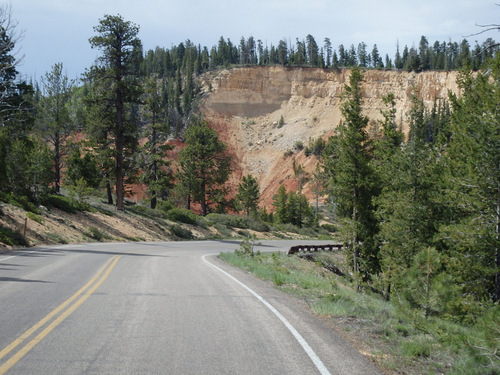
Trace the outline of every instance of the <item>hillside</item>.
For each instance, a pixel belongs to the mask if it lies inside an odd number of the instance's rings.
[[[259,181],[262,196],[261,205],[271,208],[273,196],[281,183],[291,190],[297,190],[300,183],[293,170],[294,164],[302,166],[305,178],[304,192],[313,203],[315,197],[313,184],[306,177],[313,174],[318,162],[315,156],[306,156],[305,151],[297,148],[297,141],[307,146],[309,139],[326,138],[332,135],[337,125],[341,122],[340,97],[349,78],[349,69],[335,71],[313,68],[297,68],[252,66],[225,70],[203,77],[203,90],[201,108],[206,118],[217,130],[221,139],[226,143],[233,158],[233,173],[230,180],[234,195],[243,174],[253,174]],[[179,239],[170,230],[175,223],[156,217],[152,217],[128,210],[123,214],[106,205],[96,211],[72,215],[56,209],[42,211],[40,222],[28,218],[27,235],[30,245],[42,245],[48,243],[72,243],[99,240],[126,241],[134,240],[147,241]],[[448,91],[458,92],[456,72],[431,72],[417,73],[369,70],[364,74],[364,112],[373,122],[381,118],[380,110],[384,108],[382,97],[393,92],[396,98],[397,120],[407,130],[406,118],[410,108],[412,92],[417,91],[427,106],[431,107],[437,99],[446,98]],[[5,204],[1,206],[0,225],[23,234],[26,214],[22,209]],[[205,238],[219,234],[212,228],[189,227],[194,238]],[[135,186],[133,200],[140,200],[143,194],[140,186]],[[181,142],[176,141],[175,155],[182,146]],[[281,117],[285,122],[280,125]]]
[[[258,179],[261,189],[263,204],[270,208],[272,197],[281,183],[290,189],[296,189],[299,181],[294,177],[293,163],[300,164],[305,172],[312,174],[317,164],[316,157],[306,157],[304,151],[296,150],[297,141],[307,146],[308,140],[332,135],[341,120],[340,97],[349,78],[350,70],[346,69],[336,71],[314,68],[298,68],[251,66],[220,71],[215,75],[205,77],[203,82],[204,92],[202,103],[202,110],[207,118],[217,129],[222,140],[227,143],[235,161],[231,185],[237,187],[242,175],[251,173]],[[457,72],[426,72],[420,73],[397,71],[367,70],[364,75],[364,113],[373,121],[381,119],[380,110],[385,108],[382,99],[386,94],[393,93],[396,99],[397,121],[407,130],[407,114],[410,110],[412,93],[416,91],[430,109],[437,99],[447,98],[448,91],[459,92],[456,82]],[[312,183],[306,183],[304,190],[312,200],[314,195]],[[288,157],[284,156],[286,151],[294,151]],[[279,126],[281,116],[285,125]]]

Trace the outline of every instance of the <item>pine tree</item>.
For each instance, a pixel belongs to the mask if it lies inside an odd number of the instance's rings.
[[[277,223],[286,223],[288,219],[287,213],[287,209],[288,195],[286,189],[284,185],[280,185],[276,194],[273,198],[273,206],[275,210],[274,219]]]
[[[410,132],[408,142],[400,147],[396,144],[403,139],[397,133],[393,133],[390,143],[383,143],[390,145],[388,150],[381,153],[377,150],[376,155],[381,155],[380,161],[376,163],[382,185],[382,189],[375,201],[377,208],[377,218],[380,223],[380,231],[379,236],[381,245],[380,252],[382,276],[388,289],[392,288],[396,293],[404,287],[404,280],[415,256],[422,250],[435,245],[435,238],[443,212],[439,184],[442,174],[442,166],[436,156],[436,150],[428,140],[426,131],[429,118],[421,100],[414,96],[412,107],[410,111]]]
[[[462,72],[459,81],[462,97],[452,96],[452,134],[447,154],[447,165],[446,184],[447,202],[452,209],[450,225],[441,227],[441,237],[448,246],[449,268],[457,281],[462,286],[464,295],[479,301],[489,296],[495,301],[500,300],[500,117],[498,106],[500,99],[500,55],[490,62],[487,70],[474,76],[470,71]]]
[[[362,273],[365,278],[379,270],[376,240],[377,226],[374,216],[373,198],[376,194],[374,175],[371,165],[370,141],[367,132],[368,119],[362,112],[362,90],[361,85],[363,77],[362,73],[358,68],[354,68],[351,72],[349,83],[345,88],[341,110],[344,120],[337,129],[337,134],[331,139],[323,161],[325,171],[330,178],[329,186],[331,198],[335,205],[337,214],[343,223],[343,234],[352,264],[353,273]]]
[[[155,210],[157,204],[158,196],[166,196],[166,190],[172,187],[172,176],[168,169],[170,164],[166,156],[167,152],[175,147],[166,143],[170,130],[168,122],[168,115],[166,101],[166,94],[165,81],[160,79],[154,75],[145,79],[145,86],[142,111],[143,117],[147,123],[144,134],[146,142],[140,149],[138,158],[139,168],[142,172],[141,180],[148,186],[148,194],[151,200],[150,207]]]
[[[216,131],[210,128],[206,122],[198,119],[187,129],[185,136],[185,141],[186,147],[179,152],[179,164],[180,168],[179,175],[180,183],[186,194],[189,209],[191,198],[196,202],[200,203],[203,217],[207,215],[209,206],[222,190],[231,170],[231,157],[226,154],[227,145],[219,140]]]
[[[91,86],[96,93],[94,97],[99,105],[107,112],[105,124],[106,128],[101,134],[105,133],[113,138],[114,147],[116,202],[116,207],[120,210],[124,210],[124,183],[126,167],[126,153],[136,147],[137,137],[137,125],[133,120],[131,104],[139,102],[141,91],[137,82],[138,74],[138,65],[142,52],[141,42],[137,37],[139,27],[119,16],[106,15],[93,30],[98,34],[89,39],[91,46],[101,50],[102,54],[99,58],[100,65],[92,68],[87,74],[87,79],[92,82]],[[100,126],[100,119],[94,124]],[[108,122],[111,116],[113,122]]]
[[[51,71],[46,73],[42,79],[41,96],[37,104],[36,128],[41,137],[47,141],[52,147],[53,152],[54,178],[54,185],[56,193],[59,193],[61,182],[61,170],[63,166],[63,158],[66,154],[65,148],[66,144],[65,142],[74,129],[72,121],[70,117],[70,110],[69,106],[74,80],[70,80],[63,73],[63,63],[58,63],[53,66]]]
[[[236,197],[243,207],[248,218],[251,214],[255,216],[257,212],[260,195],[259,187],[256,179],[252,175],[242,176],[242,180],[238,187],[238,193]]]

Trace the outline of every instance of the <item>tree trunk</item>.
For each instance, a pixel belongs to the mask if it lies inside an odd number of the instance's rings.
[[[116,208],[119,210],[124,210],[124,187],[123,164],[123,146],[121,137],[117,137],[115,144],[116,145],[115,170],[116,180],[115,184],[116,192]]]
[[[108,204],[113,205],[113,196],[112,192],[111,185],[108,179],[106,181],[106,188],[107,194]]]
[[[494,303],[500,301],[500,251],[499,247],[500,235],[500,181],[497,181],[497,198],[496,213],[497,217],[496,218],[497,222],[496,229],[496,233],[495,256],[495,263],[497,271],[495,274],[494,286],[493,299]],[[499,172],[500,170],[500,164],[499,166]]]
[[[124,154],[124,147],[125,139],[123,125],[124,112],[123,99],[123,95],[120,88],[120,79],[117,79],[118,88],[116,94],[115,102],[116,110],[115,133],[115,153],[116,151],[115,160],[116,186],[116,209],[123,211],[124,209],[124,177],[123,172]]]
[[[200,193],[201,201],[202,216],[204,217],[206,216],[208,212],[207,208],[206,195],[206,184],[204,179],[201,184],[201,189]]]
[[[58,134],[56,134],[54,145],[54,159],[55,181],[55,192],[58,193],[60,192],[61,166],[60,165],[60,138]]]
[[[153,114],[153,122],[152,127],[153,125],[152,140],[152,156],[153,160],[152,169],[152,179],[154,186],[153,191],[152,189],[151,204],[151,209],[155,209],[157,204],[157,197],[156,188],[158,180],[158,163],[156,159],[157,149],[156,151],[157,145],[157,134],[155,126],[154,128],[155,122],[155,117]]]
[[[151,201],[150,205],[151,209],[155,209],[157,205],[157,198],[156,194],[157,196],[156,190],[152,190],[152,194]]]

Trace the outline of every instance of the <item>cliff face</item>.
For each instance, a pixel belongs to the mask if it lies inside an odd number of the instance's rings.
[[[202,109],[207,119],[218,131],[222,140],[227,143],[230,151],[234,157],[233,174],[231,184],[237,187],[242,175],[251,173],[259,180],[263,205],[270,207],[272,198],[281,183],[291,189],[298,189],[299,181],[293,170],[293,165],[301,165],[306,174],[312,175],[318,161],[313,157],[308,157],[296,148],[301,143],[306,147],[310,139],[330,136],[342,119],[340,110],[341,94],[349,80],[350,70],[334,71],[312,68],[262,67],[256,66],[221,71],[216,77],[206,78],[204,84],[206,90],[202,103]],[[456,72],[432,72],[416,73],[369,70],[364,73],[363,91],[364,95],[363,110],[372,122],[381,119],[380,110],[385,109],[382,98],[392,92],[396,97],[397,121],[407,131],[407,115],[410,109],[412,96],[415,92],[430,109],[436,100],[446,99],[449,91],[458,93]],[[304,192],[312,198],[313,186],[305,178]]]

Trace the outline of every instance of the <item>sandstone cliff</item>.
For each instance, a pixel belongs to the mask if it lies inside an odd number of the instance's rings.
[[[206,77],[204,82],[205,92],[202,103],[202,110],[207,118],[218,130],[222,140],[227,143],[234,158],[232,185],[237,187],[241,175],[251,173],[258,179],[261,189],[263,205],[270,207],[273,196],[281,183],[291,189],[297,189],[299,183],[293,171],[293,164],[302,166],[306,173],[312,174],[317,164],[316,158],[305,156],[304,151],[296,152],[297,141],[307,145],[308,140],[331,135],[341,120],[340,97],[351,71],[346,69],[336,71],[313,68],[268,67],[254,66],[221,71],[216,76]],[[381,118],[380,110],[385,108],[382,99],[388,92],[396,96],[397,121],[407,131],[407,114],[410,108],[412,93],[417,93],[430,108],[438,99],[447,97],[449,91],[457,93],[456,72],[425,72],[421,73],[369,70],[364,73],[364,112],[373,122]],[[307,181],[303,190],[312,198],[313,185]],[[294,154],[285,157],[285,152],[294,150]],[[280,126],[281,117],[285,125]]]

